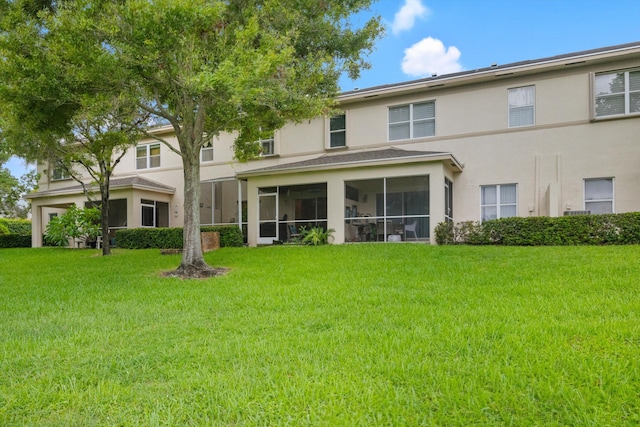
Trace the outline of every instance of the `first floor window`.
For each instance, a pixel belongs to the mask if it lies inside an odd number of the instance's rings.
[[[449,179],[445,177],[444,181],[445,189],[445,222],[453,222],[453,183]]]
[[[517,188],[516,184],[504,184],[500,185],[493,185],[481,186],[481,220],[483,221],[502,218],[513,217],[517,215]]]
[[[601,214],[612,213],[614,212],[613,205],[614,196],[613,189],[613,178],[599,178],[595,179],[585,179],[584,185],[585,210],[589,210],[591,214]]]
[[[388,111],[389,137],[390,141],[406,139],[410,139],[435,136],[435,100],[428,102],[418,103],[401,106],[390,107]]]
[[[136,148],[136,169],[144,169],[160,167],[160,143],[154,144],[149,144],[138,146]]]
[[[535,86],[528,86],[524,87],[514,88],[508,90],[509,122],[509,128],[525,126],[530,126],[535,124]]]

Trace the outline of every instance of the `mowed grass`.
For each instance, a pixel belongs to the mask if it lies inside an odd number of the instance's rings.
[[[159,277],[179,264],[179,256],[161,256],[157,250],[117,251],[110,257],[96,257],[97,251],[53,249],[0,249],[0,426],[85,426],[282,425],[347,426],[432,425],[595,426],[640,424],[640,247],[556,247],[548,248],[448,247],[402,244],[367,244],[317,247],[226,248],[206,255],[209,264],[231,268],[227,276],[203,280],[183,280]]]

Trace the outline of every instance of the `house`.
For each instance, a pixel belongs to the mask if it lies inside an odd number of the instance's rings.
[[[287,240],[303,226],[334,228],[334,242],[389,241],[434,242],[434,226],[443,221],[482,220],[515,216],[557,216],[574,213],[640,212],[640,42],[636,42],[534,60],[489,67],[394,84],[344,92],[338,98],[341,114],[330,118],[318,118],[299,124],[290,124],[275,132],[274,138],[261,141],[263,153],[260,159],[241,164],[233,160],[233,134],[222,135],[201,151],[201,224],[235,224],[243,228],[249,245],[268,244],[276,240]],[[111,190],[112,228],[182,226],[183,186],[180,157],[158,142],[149,138],[127,153],[116,169]],[[33,247],[42,245],[42,232],[50,218],[71,204],[84,205],[86,198],[81,189],[52,166],[40,165],[42,177],[38,192],[30,195],[33,212]],[[155,130],[173,142],[170,127]]]

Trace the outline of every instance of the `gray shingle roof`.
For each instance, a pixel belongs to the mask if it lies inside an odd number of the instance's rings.
[[[142,188],[165,193],[175,193],[175,188],[138,176],[131,176],[133,177],[118,178],[110,180],[110,190],[122,189],[125,188]],[[25,198],[36,198],[48,196],[54,196],[58,194],[65,194],[82,193],[84,188],[79,184],[69,186],[51,190],[40,191],[26,195]],[[92,191],[98,191],[98,186],[94,183],[92,183],[87,186]]]
[[[251,175],[279,171],[320,168],[328,166],[349,165],[356,163],[370,163],[378,161],[399,160],[397,161],[406,160],[409,158],[416,158],[443,157],[450,156],[455,160],[452,154],[447,152],[406,150],[395,148],[387,148],[389,149],[363,151],[341,154],[327,154],[308,160],[278,165],[246,171],[237,175]]]

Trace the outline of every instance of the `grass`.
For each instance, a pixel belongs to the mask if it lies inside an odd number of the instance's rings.
[[[523,248],[489,247],[438,247],[419,245],[373,244],[312,247],[228,248],[205,255],[210,264],[233,269],[224,277],[191,281],[160,277],[159,273],[177,267],[180,256],[160,256],[157,250],[117,251],[110,257],[99,257],[93,250],[36,249],[0,249],[0,426],[292,425],[336,426],[405,425],[623,426],[640,424],[640,246]]]

